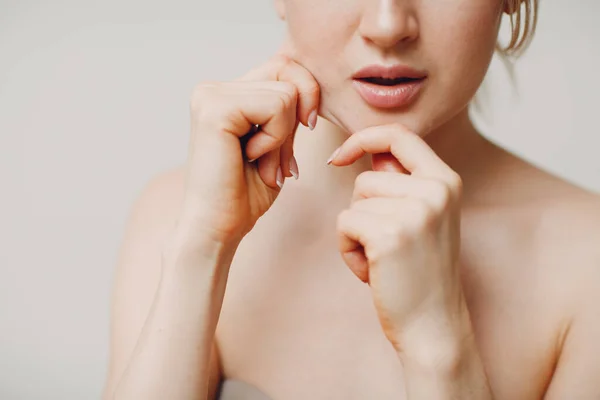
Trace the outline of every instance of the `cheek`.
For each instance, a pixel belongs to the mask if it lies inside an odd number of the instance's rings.
[[[286,3],[286,22],[289,35],[293,45],[299,56],[310,56],[328,54],[345,30],[349,29],[347,20],[340,13],[345,8],[339,6],[340,0],[288,0]],[[327,37],[329,40],[322,40]]]
[[[320,85],[322,97],[321,102],[321,110],[331,117],[330,111],[351,106],[347,101],[340,101],[340,95],[345,93],[344,87],[353,70],[349,63],[352,55],[353,43],[355,39],[360,21],[360,2],[365,0],[288,0],[286,4],[286,21],[289,38],[294,59],[310,71]],[[348,130],[343,118],[334,121]]]
[[[318,77],[318,73],[325,73],[329,75],[335,74],[338,66],[344,62],[344,54],[350,41],[357,30],[359,18],[357,6],[361,0],[287,0],[286,5],[286,23],[288,32],[295,58]]]
[[[414,111],[402,114],[377,112],[367,108],[358,97],[347,80],[355,68],[374,59],[373,53],[367,51],[357,35],[361,19],[361,5],[365,0],[286,0],[286,23],[294,57],[313,74],[321,86],[323,97],[322,105],[335,122],[350,131],[358,130],[367,126],[400,121],[417,131],[429,131],[446,122],[463,109],[472,98],[484,77],[493,53],[498,33],[502,0],[451,0],[423,1],[418,3],[419,32],[419,42],[414,51],[399,52],[400,58],[426,68],[432,76],[432,84]]]
[[[468,105],[480,86],[487,71],[495,49],[501,17],[501,0],[458,0],[457,1],[435,2],[439,5],[444,5],[423,13],[431,17],[422,20],[423,60],[428,66],[432,77],[432,85],[423,100],[415,123],[424,134],[447,122]]]
[[[462,0],[454,3],[457,7],[442,14],[439,9],[435,14],[437,18],[428,21],[431,33],[430,42],[425,44],[427,51],[427,57],[432,61],[439,84],[444,88],[460,93],[465,92],[465,96],[472,97],[484,78],[495,49],[500,22],[501,12],[501,0]]]

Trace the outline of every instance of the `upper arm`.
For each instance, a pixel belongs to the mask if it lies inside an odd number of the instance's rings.
[[[548,400],[575,399],[600,399],[600,261],[590,275],[580,283],[580,294],[574,315],[565,337],[555,372],[545,397]]]
[[[159,175],[149,183],[137,200],[130,214],[120,252],[114,279],[111,306],[110,357],[105,394],[112,393],[129,362],[151,307],[159,282],[161,271],[161,254],[164,242],[174,227],[183,195],[183,173],[180,169]],[[213,353],[211,357],[210,398],[214,398],[214,394],[220,380],[220,366],[215,345],[213,345]]]

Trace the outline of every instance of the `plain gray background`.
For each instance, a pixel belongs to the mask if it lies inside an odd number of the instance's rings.
[[[189,123],[188,98],[194,85],[204,79],[232,79],[269,57],[277,49],[284,27],[275,16],[270,0],[179,0],[172,1],[108,0],[98,1],[68,0],[0,0],[0,336],[0,399],[94,399],[100,396],[107,360],[110,283],[126,217],[139,190],[154,175],[185,160]],[[502,64],[495,60],[479,101],[486,107],[485,118],[477,117],[482,130],[490,137],[533,162],[577,184],[600,192],[600,130],[597,126],[600,98],[600,29],[597,20],[600,15],[600,2],[593,0],[562,1],[543,0],[538,34],[529,52],[517,63],[518,93],[512,88]]]

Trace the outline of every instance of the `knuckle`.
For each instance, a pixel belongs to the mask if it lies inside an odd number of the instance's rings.
[[[392,226],[388,229],[388,237],[392,239],[391,243],[392,243],[396,246],[402,247],[409,242],[412,235],[410,229],[404,224],[399,223]]]
[[[295,110],[298,93],[297,89],[294,85],[287,83],[280,84],[281,88],[279,98],[280,102],[278,107],[282,108],[278,111],[283,111],[294,108]]]
[[[390,225],[389,227],[383,228],[378,236],[372,240],[372,246],[370,246],[368,255],[369,260],[376,262],[384,259],[389,256],[406,247],[410,240],[410,238],[405,229],[400,226],[394,226]]]
[[[273,62],[277,65],[281,67],[283,67],[287,65],[291,62],[291,58],[289,56],[279,53],[281,54],[276,54],[273,58]]]
[[[442,182],[436,181],[432,183],[431,189],[433,198],[433,203],[438,211],[446,210],[451,200],[451,191],[450,186]]]
[[[450,188],[454,193],[458,195],[462,194],[463,186],[463,181],[459,174],[454,171],[452,171],[449,175],[448,181]]]
[[[297,100],[299,93],[298,88],[293,84],[289,83],[285,83],[286,92],[290,99],[290,104],[295,104]]]
[[[193,89],[190,98],[190,109],[193,111],[197,111],[202,109],[205,104],[212,102],[217,94],[220,84],[219,82],[214,82],[208,81],[197,84]]]
[[[198,84],[193,88],[192,95],[191,97],[194,99],[198,98],[202,99],[215,93],[216,89],[220,86],[220,82],[206,81]]]
[[[317,82],[313,80],[304,92],[304,94],[311,97],[314,96],[318,96],[320,93],[320,87]]]
[[[358,198],[360,199],[353,201],[350,207],[351,210],[360,211],[364,211],[368,210],[368,202],[363,199]]]
[[[438,218],[436,214],[428,204],[422,201],[418,201],[414,203],[412,214],[415,221],[414,227],[415,233],[434,228],[438,222]]]
[[[390,126],[395,135],[399,136],[403,135],[407,133],[407,129],[404,125],[399,122],[392,122]]]
[[[355,179],[353,193],[353,198],[360,198],[367,197],[366,189],[370,178],[370,171],[366,171],[359,174]]]
[[[355,189],[362,190],[364,190],[369,184],[372,179],[372,171],[367,171],[360,173],[355,179],[354,185]]]
[[[285,94],[280,94],[282,95],[278,96],[278,100],[275,106],[275,108],[273,112],[275,114],[281,114],[285,112],[287,110],[291,108],[291,100],[289,95]]]
[[[197,131],[197,128],[201,127],[210,129],[201,129],[202,132],[211,131],[228,132],[240,130],[239,121],[242,117],[237,105],[229,98],[227,89],[232,86],[230,82],[214,82],[210,81],[200,83],[194,87],[190,104],[190,115],[192,122],[192,130]]]
[[[367,198],[363,191],[357,186],[355,184],[352,195],[352,199],[356,199],[358,202],[358,200]]]
[[[342,231],[347,226],[347,222],[350,218],[350,215],[351,211],[347,209],[339,213],[337,217],[336,223],[336,227],[338,231]]]
[[[385,259],[386,255],[390,253],[390,247],[387,243],[380,241],[376,241],[377,244],[375,245],[372,244],[364,247],[366,257],[373,266]]]

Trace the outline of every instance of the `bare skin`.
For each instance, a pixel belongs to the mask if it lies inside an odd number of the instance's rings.
[[[275,399],[540,399],[591,399],[600,397],[600,322],[596,308],[600,295],[600,200],[594,195],[549,175],[488,142],[473,129],[466,108],[484,77],[495,46],[502,15],[514,13],[520,1],[451,0],[437,4],[415,0],[277,0],[277,12],[288,24],[285,54],[233,82],[204,82],[194,90],[191,102],[191,140],[186,166],[153,180],[134,207],[117,272],[113,305],[111,364],[104,397],[123,399],[213,399],[218,378],[236,378],[254,385]],[[357,93],[358,71],[371,64],[401,68],[392,78],[404,78],[408,67],[422,82],[422,93],[400,107],[368,100]],[[401,85],[379,69],[366,76],[379,93]],[[301,171],[299,181],[282,182],[296,173],[294,153]],[[240,142],[257,124],[262,128],[245,143]],[[313,133],[302,127],[315,125],[317,112],[322,117]]]
[[[600,230],[600,199],[596,196],[537,169],[476,135],[465,142],[474,150],[469,159],[457,160],[457,165],[464,164],[465,198],[463,209],[461,263],[464,285],[477,342],[496,399],[530,399],[597,398],[600,388],[595,379],[599,375],[600,323],[595,306],[600,299]],[[313,133],[303,128],[296,137],[297,162],[304,167],[300,181],[287,183],[276,203],[240,245],[231,269],[217,333],[221,377],[248,381],[275,399],[326,399],[405,398],[402,366],[380,328],[367,287],[355,277],[342,262],[336,246],[335,217],[348,203],[354,178],[369,165],[368,160],[342,171],[323,162],[344,137],[344,133],[323,122]],[[183,169],[162,175],[151,183],[135,208],[126,239],[115,294],[115,317],[113,373],[118,374],[131,352],[149,310],[160,275],[160,245],[173,227],[183,195]]]

